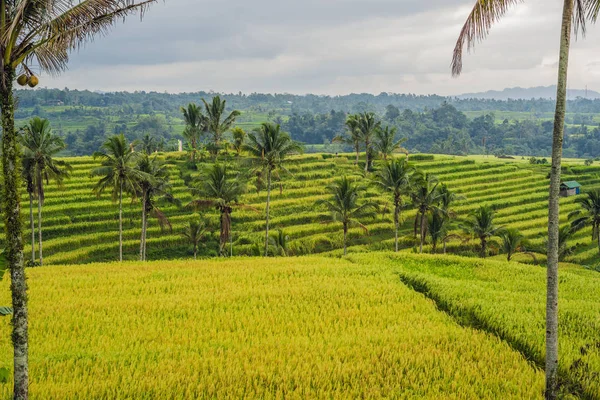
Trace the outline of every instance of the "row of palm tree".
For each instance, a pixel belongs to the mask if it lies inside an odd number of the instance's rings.
[[[221,100],[220,96],[214,96],[210,102],[202,99],[204,108],[194,103],[190,103],[187,107],[181,107],[181,110],[185,124],[183,135],[186,139],[190,147],[191,161],[194,162],[197,154],[200,149],[200,144],[204,135],[209,135],[209,144],[208,149],[212,156],[216,157],[221,148],[224,134],[231,129],[236,119],[241,113],[236,110],[232,110],[228,115],[226,111],[226,100]],[[241,132],[237,131],[238,136]]]
[[[388,126],[383,127],[381,122],[374,112],[364,112],[362,113],[349,115],[346,120],[346,132],[334,138],[333,141],[339,143],[344,143],[351,145],[356,155],[355,164],[359,163],[361,149],[364,149],[366,155],[364,171],[367,172],[371,169],[376,152],[386,161],[395,151],[402,151],[408,155],[407,149],[402,148],[402,144],[408,139],[404,138],[396,140],[397,132],[397,128]]]
[[[148,154],[135,151],[135,143],[128,143],[123,134],[110,137],[103,143],[100,150],[94,153],[94,158],[100,160],[101,165],[91,171],[91,175],[100,177],[92,191],[98,196],[109,190],[113,200],[117,202],[119,207],[119,261],[123,261],[123,195],[128,195],[135,199],[140,199],[142,227],[140,241],[140,260],[145,262],[146,258],[148,216],[153,216],[158,220],[161,228],[167,227],[171,228],[170,222],[158,205],[161,200],[171,203],[178,203],[171,192],[172,188],[169,182],[169,174],[164,162],[157,158],[157,156],[152,157]]]

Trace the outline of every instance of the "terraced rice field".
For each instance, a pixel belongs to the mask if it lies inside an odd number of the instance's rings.
[[[35,268],[28,270],[30,293],[30,370],[32,399],[172,399],[241,398],[340,399],[355,398],[542,399],[544,374],[507,343],[490,333],[459,325],[454,318],[437,309],[433,302],[400,281],[398,274],[403,265],[388,262],[370,263],[312,256],[288,258],[237,258],[224,260],[135,262]],[[12,365],[9,320],[0,318],[0,365]],[[7,280],[0,291],[0,305],[10,301]],[[0,398],[9,398],[12,384],[0,385]]]
[[[497,209],[497,223],[517,227],[531,239],[534,245],[541,245],[546,230],[548,170],[518,162],[470,159],[436,155],[433,159],[412,161],[416,167],[435,175],[452,189],[466,198],[455,205],[455,209],[463,219],[472,210],[482,204],[493,204]],[[118,253],[118,209],[107,194],[97,198],[91,193],[95,179],[90,178],[90,172],[97,164],[91,157],[68,158],[74,168],[73,177],[61,188],[51,185],[47,186],[44,214],[44,261],[48,264],[70,264],[116,260]],[[281,174],[281,181],[274,184],[271,207],[271,230],[283,229],[290,238],[290,253],[296,255],[334,251],[342,247],[342,235],[339,225],[323,223],[323,212],[314,206],[316,201],[327,196],[326,186],[344,174],[367,183],[353,163],[353,155],[332,156],[315,154],[293,157],[287,167],[291,174]],[[257,192],[249,181],[248,192],[240,201],[253,209],[235,209],[232,216],[233,255],[251,255],[257,244],[263,240],[266,191]],[[193,213],[189,209],[168,205],[163,209],[172,221],[173,231],[162,231],[155,220],[151,220],[148,235],[148,259],[186,258],[191,256],[191,249],[179,234]],[[393,239],[391,205],[390,199],[373,186],[369,188],[367,195],[381,204],[384,211],[376,218],[367,222],[369,232],[367,236],[358,228],[350,231],[350,251],[379,250],[391,250]],[[125,257],[132,260],[138,257],[141,222],[139,202],[125,202],[124,223]],[[165,156],[170,164],[172,182],[176,195],[185,205],[193,198],[180,175],[180,165],[185,156],[173,153]],[[589,231],[585,230],[577,234],[572,244],[581,244],[570,260],[582,264],[593,263],[598,254],[597,248],[592,244]],[[565,179],[575,179],[584,185],[584,190],[600,186],[599,167],[573,166]],[[401,235],[403,248],[410,250],[416,245],[411,233],[415,210],[405,212]],[[458,241],[449,243],[449,250],[466,255],[475,253],[474,242],[464,243]],[[204,248],[200,249],[202,256],[216,256],[218,235],[217,231]],[[572,198],[562,199],[562,223],[567,223],[567,214],[577,207]],[[203,211],[204,218],[212,220],[216,229],[218,216],[215,210]],[[23,206],[28,207],[28,198],[23,197]]]

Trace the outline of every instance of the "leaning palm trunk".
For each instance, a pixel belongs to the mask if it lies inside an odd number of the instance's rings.
[[[227,255],[226,247],[228,243],[230,237],[231,219],[231,207],[225,206],[221,213],[221,218],[220,247],[220,253],[222,257]]]
[[[265,250],[264,257],[268,256],[268,250],[269,228],[269,210],[270,204],[271,182],[271,169],[269,168],[267,172],[267,192],[266,213],[266,224],[265,245]]]
[[[29,204],[30,218],[31,240],[31,259],[32,263],[34,263],[36,259],[35,252],[35,227],[33,209],[33,194],[30,190],[29,193]]]
[[[13,395],[15,399],[28,399],[28,325],[27,290],[24,263],[22,229],[20,218],[20,201],[18,181],[18,166],[19,158],[16,133],[14,127],[14,113],[13,82],[15,78],[15,70],[9,65],[4,65],[0,82],[0,90],[2,137],[2,169],[5,187],[4,196],[4,216],[6,231],[7,256],[11,277],[11,286],[13,313],[12,318],[12,337],[14,360],[14,380]]]
[[[123,258],[123,235],[122,212],[123,182],[120,183],[119,196],[119,261],[122,262]]]
[[[559,239],[559,192],[560,188],[562,152],[566,105],[567,75],[573,13],[573,0],[564,0],[560,45],[560,53],[558,71],[557,97],[553,133],[552,162],[549,201],[548,234],[548,249],[546,320],[546,360],[545,364],[546,382],[546,399],[557,399],[558,391],[558,273]]]

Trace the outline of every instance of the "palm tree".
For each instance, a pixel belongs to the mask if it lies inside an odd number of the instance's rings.
[[[235,206],[242,206],[238,202],[241,195],[245,192],[246,187],[244,180],[230,176],[228,169],[225,165],[215,164],[205,174],[195,181],[192,190],[194,194],[202,197],[191,202],[188,206],[198,208],[215,207],[220,213],[220,255],[226,255],[226,246],[229,240],[231,232],[231,214]]]
[[[371,141],[376,132],[381,128],[381,122],[377,120],[376,115],[372,112],[365,112],[360,114],[358,118],[358,124],[357,128],[364,143],[366,152],[365,173],[367,173],[369,169],[370,165],[372,161],[369,157],[372,151]]]
[[[66,69],[71,50],[94,38],[96,34],[104,34],[118,21],[131,14],[144,11],[154,0],[117,0],[73,2],[69,0],[51,0],[47,1],[0,1],[0,46],[2,65],[0,72],[0,101],[2,133],[2,160],[4,183],[4,214],[6,228],[7,256],[11,273],[11,288],[14,313],[12,320],[13,331],[12,338],[14,353],[14,386],[13,395],[15,399],[28,399],[28,336],[26,282],[23,260],[23,241],[20,217],[20,197],[18,181],[19,154],[14,123],[14,105],[13,88],[18,69],[26,72],[19,77],[20,83],[36,86],[40,80],[30,72],[28,65],[36,64],[42,71],[56,74]]]
[[[198,150],[198,145],[202,134],[206,128],[206,117],[203,113],[201,108],[194,103],[189,103],[187,107],[181,107],[181,110],[185,124],[185,128],[182,135],[186,138],[190,145],[191,149],[190,153],[192,162],[195,162],[196,157],[196,153]]]
[[[159,207],[157,203],[162,200],[172,204],[179,204],[179,201],[171,194],[172,188],[169,182],[169,172],[165,163],[155,157],[150,158],[146,153],[138,158],[137,163],[137,169],[143,173],[137,185],[138,195],[141,201],[142,211],[142,229],[140,241],[140,261],[146,261],[146,257],[148,216],[152,216],[157,219],[161,228],[168,227],[170,231],[172,228],[169,220]]]
[[[266,172],[267,176],[266,226],[265,239],[265,256],[268,256],[269,226],[269,215],[272,173],[277,169],[286,169],[283,165],[285,160],[292,154],[301,153],[303,149],[302,145],[292,140],[288,133],[281,131],[280,126],[270,123],[264,123],[254,132],[249,134],[247,144],[243,147],[254,159],[259,168]]]
[[[203,99],[202,100],[205,106],[206,118],[206,130],[213,135],[212,142],[213,140],[213,146],[212,150],[214,155],[218,154],[220,147],[221,141],[225,132],[229,130],[235,122],[237,116],[241,115],[240,111],[234,110],[227,116],[223,119],[225,112],[226,100],[221,100],[219,96],[214,96],[210,104]]]
[[[246,133],[242,128],[238,127],[234,127],[231,131],[233,138],[233,147],[238,157],[241,155],[246,138]]]
[[[333,142],[351,144],[356,154],[355,164],[358,164],[359,160],[360,152],[360,148],[362,141],[360,130],[358,128],[359,115],[355,114],[356,115],[349,115],[345,123],[347,131],[347,135],[342,135],[336,136],[333,140]]]
[[[402,196],[409,195],[410,191],[411,176],[414,170],[405,159],[395,159],[390,162],[385,164],[379,173],[376,183],[387,192],[391,193],[393,197],[394,209],[395,251],[398,252],[398,231],[401,218],[401,212],[405,207]]]
[[[592,241],[596,240],[597,242],[599,253],[600,251],[600,188],[587,193],[587,197],[579,197],[574,201],[581,206],[581,210],[575,210],[569,214],[569,219],[574,219],[571,224],[573,231],[579,230],[586,226],[591,226],[592,230]]]
[[[427,214],[437,211],[444,212],[439,206],[441,198],[436,177],[430,174],[420,172],[415,174],[411,186],[412,187],[411,196],[413,204],[417,209],[417,213],[415,221],[415,235],[417,226],[420,226],[420,253],[422,253],[426,237],[427,219]]]
[[[142,148],[142,152],[147,155],[149,155],[153,152],[158,149],[158,146],[156,142],[156,139],[148,134],[145,134],[141,142]]]
[[[108,188],[111,192],[113,201],[118,201],[119,207],[119,261],[123,261],[122,216],[123,192],[134,194],[139,191],[139,183],[148,176],[136,168],[136,164],[139,154],[132,151],[130,145],[122,134],[109,137],[103,144],[100,150],[94,153],[94,159],[101,159],[101,166],[92,170],[91,175],[101,177],[93,189],[94,193],[99,197]]]
[[[283,230],[280,229],[276,231],[276,235],[270,237],[271,246],[274,250],[273,249],[274,254],[281,256],[288,256],[288,245],[290,238]]]
[[[402,149],[401,145],[408,139],[404,138],[397,141],[395,140],[397,131],[397,127],[391,127],[387,126],[383,128],[376,131],[375,135],[375,139],[374,146],[375,148],[383,158],[385,161],[390,156],[396,151]]]
[[[184,230],[181,234],[193,246],[193,250],[194,260],[197,260],[197,255],[198,247],[205,235],[207,231],[206,226],[198,219],[194,218],[194,219],[189,220]]]
[[[472,212],[470,220],[465,221],[462,226],[466,233],[476,236],[480,241],[480,257],[485,258],[487,254],[487,246],[490,238],[500,233],[504,229],[494,224],[495,211],[490,206],[482,205],[479,208]]]
[[[600,0],[564,0],[561,28],[558,68],[558,79],[553,133],[552,162],[550,181],[548,229],[548,247],[546,331],[546,390],[545,395],[547,399],[556,399],[558,395],[558,272],[559,250],[559,199],[562,153],[566,108],[567,81],[569,56],[572,30],[576,32],[580,29],[584,34],[587,21],[596,22],[600,11]],[[478,41],[485,39],[492,25],[501,19],[510,7],[519,3],[519,0],[496,0],[482,1],[478,0],[475,5],[462,29],[455,47],[452,63],[452,73],[456,76],[462,72],[462,58],[465,42],[469,50]]]
[[[343,231],[343,241],[344,255],[347,255],[347,238],[348,228],[353,225],[359,226],[366,232],[368,231],[365,225],[360,222],[358,218],[374,217],[378,207],[376,203],[368,201],[361,204],[359,200],[364,189],[353,183],[345,176],[327,188],[332,196],[331,200],[322,199],[317,201],[315,205],[324,207],[330,213],[330,217],[334,222],[338,221],[342,223]]]
[[[33,191],[38,200],[38,233],[39,259],[40,265],[43,265],[42,238],[42,209],[45,198],[44,187],[44,180],[47,184],[50,180],[55,180],[58,185],[62,186],[63,179],[68,177],[72,169],[70,165],[64,161],[55,159],[56,154],[65,149],[65,145],[62,139],[58,136],[53,134],[48,120],[35,117],[24,127],[20,140],[23,148],[23,165],[31,171],[25,171],[26,179],[30,179],[33,184]],[[33,222],[32,214],[30,211],[30,222]]]
[[[441,209],[435,209],[428,215],[427,226],[427,230],[431,238],[432,250],[433,253],[436,253],[437,245],[440,241],[444,243],[444,255],[446,252],[446,240],[448,236],[449,226],[450,220],[445,212]]]

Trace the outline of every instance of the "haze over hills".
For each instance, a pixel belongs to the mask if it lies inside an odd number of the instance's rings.
[[[502,100],[515,99],[554,99],[556,94],[556,85],[551,86],[544,86],[528,88],[515,87],[513,88],[506,88],[501,91],[493,90],[475,93],[467,93],[456,96],[457,98],[466,99],[470,98]],[[573,100],[579,98],[596,99],[600,98],[600,93],[592,90],[578,89],[569,89],[567,93],[567,98]]]

